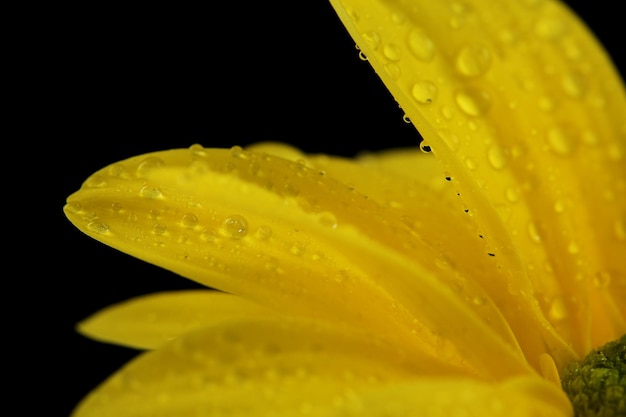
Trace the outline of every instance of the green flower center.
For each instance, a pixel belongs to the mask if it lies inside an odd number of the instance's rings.
[[[561,382],[564,390],[572,403],[576,417],[613,417],[626,416],[626,334],[618,340],[613,341],[587,355],[583,361],[572,363],[568,366]]]

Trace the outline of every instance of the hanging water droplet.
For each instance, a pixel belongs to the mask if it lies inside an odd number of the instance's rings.
[[[235,239],[240,239],[246,236],[248,232],[248,223],[246,218],[242,216],[238,215],[233,215],[224,220],[222,227],[222,231],[225,236]]]
[[[102,234],[109,232],[109,227],[106,223],[98,221],[92,221],[87,224],[87,229],[95,233]]]
[[[457,56],[456,63],[457,70],[463,75],[469,77],[474,77],[482,75],[486,73],[490,67],[492,58],[490,50],[485,45],[471,45],[463,48]]]
[[[467,88],[456,93],[456,101],[460,109],[465,113],[470,116],[476,117],[484,115],[488,112],[491,106],[491,97],[485,90],[474,88]]]
[[[162,198],[163,196],[161,189],[159,187],[150,185],[146,185],[141,188],[140,192],[140,196],[145,197],[143,198],[155,199]]]
[[[230,148],[230,155],[235,158],[244,159],[248,159],[248,154],[243,149],[241,146],[236,145]]]
[[[438,93],[438,90],[435,84],[428,80],[425,80],[414,83],[412,89],[412,95],[415,100],[419,103],[424,104],[430,104],[435,101]]]
[[[408,39],[408,43],[409,49],[413,56],[419,60],[426,62],[432,60],[435,54],[435,45],[431,39],[427,35],[422,32],[417,30],[413,30],[409,35]]]

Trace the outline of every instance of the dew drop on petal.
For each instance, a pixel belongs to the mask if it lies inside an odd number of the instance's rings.
[[[435,46],[433,42],[427,35],[420,31],[414,29],[409,35],[408,39],[408,43],[409,49],[413,56],[419,60],[424,62],[431,61],[435,54]]]
[[[606,288],[610,285],[611,281],[611,275],[610,273],[606,271],[602,271],[595,275],[593,279],[593,285],[597,288],[602,289]]]
[[[469,77],[474,77],[479,76],[487,72],[491,65],[492,56],[490,50],[486,47],[482,45],[471,45],[463,48],[458,54],[456,60],[456,68],[460,74]]]
[[[505,156],[500,147],[496,145],[492,145],[488,150],[487,156],[488,160],[492,167],[499,170],[506,166],[506,160]]]
[[[167,229],[167,225],[161,223],[157,223],[153,225],[152,232],[155,234],[160,235],[165,233]]]
[[[242,216],[238,215],[232,215],[225,219],[222,225],[222,232],[224,235],[233,239],[240,239],[246,236],[248,232],[248,222],[246,218]]]
[[[383,53],[384,57],[391,61],[398,61],[400,58],[400,51],[398,47],[396,45],[392,44],[388,44],[383,47]]]
[[[143,198],[155,199],[162,198],[163,196],[161,189],[156,186],[146,185],[141,188],[140,192],[140,196],[145,197]]]
[[[556,297],[552,302],[549,309],[548,314],[551,319],[555,321],[560,321],[566,319],[568,316],[568,311],[565,302],[562,297]]]
[[[333,229],[337,227],[337,219],[335,215],[333,213],[329,212],[323,212],[319,214],[319,220],[321,224],[327,227],[333,228]]]
[[[423,104],[431,104],[436,99],[438,92],[436,85],[430,81],[424,80],[415,83],[412,88],[412,96],[418,103]]]
[[[617,219],[614,224],[614,228],[615,236],[616,236],[618,240],[626,240],[626,225],[624,219]]]
[[[198,219],[196,215],[192,213],[185,213],[182,218],[182,223],[185,227],[190,228],[191,228],[195,227],[198,223]]]
[[[547,140],[549,147],[555,154],[563,156],[570,154],[573,150],[572,139],[569,134],[562,129],[556,127],[549,130],[546,135]]]
[[[263,240],[269,239],[272,235],[273,232],[270,226],[262,225],[256,230],[255,235],[258,239]]]
[[[79,202],[73,201],[74,202],[70,202],[65,205],[65,210],[71,213],[72,213],[76,214],[81,212],[82,208],[82,206]]]
[[[363,38],[368,45],[372,50],[377,50],[379,47],[381,43],[381,38],[378,32],[374,31],[370,31],[363,34]]]
[[[148,175],[150,171],[156,169],[165,165],[165,162],[161,158],[152,156],[145,159],[137,166],[136,171],[136,175],[139,177],[144,177]]]
[[[456,103],[463,112],[470,116],[476,117],[481,116],[487,113],[491,106],[491,96],[485,90],[474,88],[467,88],[456,93]]]
[[[93,232],[101,234],[107,233],[109,231],[109,227],[106,223],[98,221],[92,221],[87,224],[87,229]]]
[[[580,253],[580,247],[577,242],[573,241],[571,241],[568,245],[567,249],[570,254],[575,255],[579,253]]]
[[[202,157],[206,156],[206,151],[202,145],[198,144],[194,144],[189,147],[189,149],[190,153],[195,156]]]

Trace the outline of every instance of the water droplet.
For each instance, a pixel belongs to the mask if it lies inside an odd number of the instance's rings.
[[[241,146],[236,145],[230,148],[230,155],[235,158],[244,159],[248,159],[248,154],[243,149]]]
[[[79,202],[73,201],[72,202],[68,202],[65,206],[65,210],[70,213],[77,214],[81,212],[82,210],[82,206]]]
[[[398,47],[396,45],[392,44],[388,44],[383,47],[383,54],[388,60],[393,61],[398,61],[400,58],[400,51]]]
[[[198,223],[198,219],[196,215],[192,213],[185,213],[182,218],[182,225],[188,228],[194,228]]]
[[[155,234],[160,235],[165,233],[167,229],[167,225],[161,223],[157,223],[153,225],[152,232]]]
[[[511,187],[506,190],[506,197],[509,202],[514,203],[518,202],[519,200],[519,194],[515,188]]]
[[[487,155],[488,160],[492,167],[499,170],[505,167],[507,162],[505,156],[500,147],[496,145],[492,145],[489,149]]]
[[[420,150],[424,153],[431,153],[432,151],[432,149],[430,145],[429,145],[423,140],[420,144]]]
[[[290,250],[290,254],[291,253],[294,255],[299,256],[303,254],[305,250],[305,245],[301,242],[296,242],[291,246]]]
[[[542,38],[549,40],[554,40],[563,35],[566,29],[564,23],[560,20],[550,17],[546,17],[541,19],[536,23],[534,28],[536,35]]]
[[[557,200],[554,204],[554,209],[556,213],[562,213],[565,211],[566,207],[566,206],[565,202],[561,200]]]
[[[561,82],[562,87],[565,94],[571,98],[577,99],[582,97],[585,93],[586,89],[586,85],[584,77],[578,74],[573,73],[569,73],[562,77]]]
[[[605,271],[601,271],[595,275],[594,280],[593,278],[593,283],[596,288],[602,289],[606,288],[610,285],[611,281],[611,275],[609,272]]]
[[[163,196],[161,189],[159,187],[150,185],[146,185],[141,188],[140,192],[140,196],[145,197],[143,198],[155,199],[162,198]]]
[[[480,45],[471,45],[462,49],[457,56],[456,63],[457,70],[463,75],[469,77],[474,77],[479,76],[487,72],[491,65],[492,56],[490,51],[486,46]]]
[[[579,253],[580,251],[580,247],[576,242],[572,241],[568,244],[568,245],[567,249],[570,254],[575,255]]]
[[[368,45],[372,50],[377,50],[379,47],[381,42],[381,38],[377,31],[370,31],[363,34],[363,38]]]
[[[537,227],[534,222],[530,222],[528,225],[528,232],[530,237],[533,242],[539,243],[541,240],[541,236],[539,232]]]
[[[401,72],[401,67],[396,64],[392,62],[388,62],[390,63],[385,64],[385,69],[388,74],[393,80],[397,80],[400,78]]]
[[[206,156],[206,151],[205,149],[202,145],[198,144],[194,144],[189,147],[189,150],[193,156],[203,157]]]
[[[477,165],[474,159],[470,157],[468,157],[465,159],[465,163],[468,169],[473,170],[477,169]]]
[[[108,167],[108,172],[111,176],[124,179],[128,179],[130,177],[129,173],[127,169],[123,164],[119,163],[116,163]]]
[[[119,213],[123,208],[122,204],[117,202],[113,202],[111,205],[111,210],[117,213]]]
[[[553,99],[547,96],[542,96],[544,97],[539,98],[538,103],[539,108],[544,111],[548,112],[554,110],[556,106],[556,104]]]
[[[84,183],[84,186],[90,188],[98,188],[102,187],[106,185],[106,181],[105,180],[101,175],[97,174],[90,176]]]
[[[560,321],[566,319],[568,316],[568,310],[565,302],[562,297],[556,297],[552,302],[549,309],[548,314],[551,319],[555,321]]]
[[[165,162],[161,158],[152,156],[144,159],[138,166],[136,170],[136,175],[139,177],[146,177],[152,170],[156,169],[165,165]]]
[[[229,216],[224,222],[221,229],[224,235],[233,239],[240,239],[246,236],[248,232],[248,223],[246,218],[242,216],[238,215]]]
[[[485,304],[486,303],[486,299],[485,297],[480,295],[477,295],[472,298],[473,305],[480,306]]]
[[[436,99],[438,92],[436,85],[430,81],[424,80],[415,83],[412,88],[412,95],[415,100],[419,103],[424,104],[430,104]]]
[[[272,230],[269,226],[263,225],[256,230],[256,231],[255,235],[258,239],[263,240],[269,239],[272,235]]]
[[[284,195],[288,197],[297,197],[300,191],[299,189],[295,184],[289,183],[285,183],[283,187],[283,195]]]
[[[549,129],[546,136],[548,144],[551,150],[558,155],[564,156],[570,154],[573,149],[572,140],[571,136],[567,132],[560,128],[557,127]]]
[[[321,224],[327,227],[333,228],[333,229],[337,227],[337,220],[334,214],[330,212],[323,212],[319,214],[319,220]]]
[[[427,35],[422,32],[417,30],[413,30],[409,35],[408,39],[408,43],[409,49],[415,58],[421,61],[425,61],[426,62],[432,60],[435,54],[435,46],[433,42]]]
[[[491,106],[491,97],[485,90],[474,88],[470,88],[457,92],[456,101],[460,109],[465,113],[470,116],[476,117],[481,116],[487,113]]]
[[[92,221],[87,224],[87,229],[95,233],[103,234],[109,232],[109,227],[106,223],[98,221]]]

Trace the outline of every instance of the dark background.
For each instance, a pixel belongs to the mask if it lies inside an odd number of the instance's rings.
[[[61,210],[67,195],[77,190],[87,176],[107,164],[142,153],[200,143],[208,147],[227,147],[268,140],[292,143],[309,152],[321,152],[351,156],[359,151],[417,144],[419,137],[411,125],[404,124],[400,109],[367,63],[359,60],[353,43],[328,3],[322,0],[297,2],[285,8],[270,2],[232,2],[209,9],[106,6],[53,11],[62,17],[50,23],[34,53],[37,87],[30,104],[38,116],[28,122],[22,132],[24,136],[37,129],[38,152],[43,156],[42,172],[45,177],[44,197],[37,200],[38,223],[46,225],[48,232],[34,243],[36,257],[23,265],[28,274],[19,277],[37,296],[26,304],[34,319],[27,318],[26,330],[33,339],[27,348],[37,350],[30,377],[36,378],[38,389],[52,388],[56,393],[46,407],[51,415],[67,415],[74,404],[97,384],[133,356],[136,352],[94,342],[73,332],[75,323],[108,304],[153,291],[194,286],[184,279],[101,245],[80,233],[65,218]],[[624,55],[618,45],[623,34],[617,5],[606,1],[571,1],[572,5],[595,31],[624,72]]]

